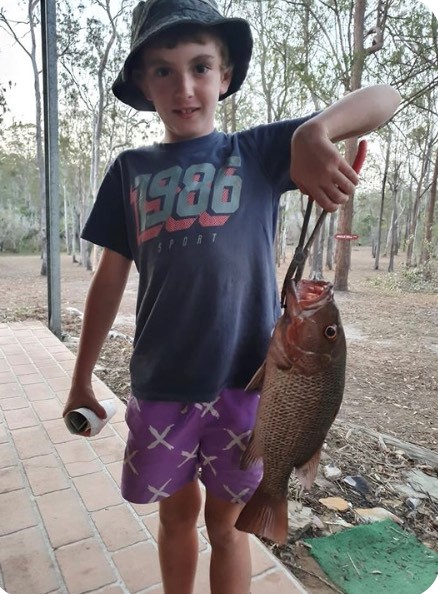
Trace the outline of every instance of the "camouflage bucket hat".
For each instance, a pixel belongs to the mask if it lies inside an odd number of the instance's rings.
[[[156,111],[153,103],[146,99],[132,80],[131,73],[131,67],[133,59],[142,47],[164,31],[182,24],[198,24],[205,27],[214,27],[218,29],[222,38],[226,41],[233,69],[232,79],[227,92],[220,96],[219,101],[239,90],[246,76],[251,56],[253,43],[249,23],[241,18],[226,18],[220,14],[215,0],[148,0],[139,2],[133,12],[131,30],[131,49],[122,69],[112,87],[113,92],[117,98],[126,104],[140,111]]]

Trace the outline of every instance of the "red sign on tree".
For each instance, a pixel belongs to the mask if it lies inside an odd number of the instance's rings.
[[[359,237],[359,235],[355,234],[348,234],[338,233],[333,237],[338,240],[357,240]]]

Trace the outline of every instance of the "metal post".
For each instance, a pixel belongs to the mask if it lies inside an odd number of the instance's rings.
[[[49,328],[56,336],[61,337],[61,320],[60,261],[60,230],[59,181],[58,109],[57,74],[56,25],[56,0],[41,0],[41,20],[43,71],[44,111],[45,168],[46,219],[47,239],[47,271],[48,293],[48,320]]]

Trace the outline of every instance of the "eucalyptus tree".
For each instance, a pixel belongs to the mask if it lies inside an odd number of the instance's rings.
[[[92,144],[92,133],[87,120],[87,112],[75,111],[61,115],[59,125],[60,137],[59,141],[61,166],[60,173],[60,194],[63,200],[64,209],[64,226],[65,240],[67,252],[71,255],[74,262],[78,261],[77,257],[80,252],[80,243],[79,239],[81,227],[83,223],[83,211],[85,203],[85,196],[88,196],[91,165],[91,159],[90,148]]]
[[[90,153],[89,180],[85,186],[81,183],[81,194],[79,198],[79,219],[82,226],[95,198],[102,175],[113,147],[107,143],[114,138],[107,135],[115,107],[115,101],[111,93],[111,85],[116,75],[123,44],[126,40],[128,32],[127,21],[131,14],[132,0],[96,0],[89,4],[81,4],[75,11],[68,0],[60,9],[60,40],[73,28],[77,33],[74,39],[69,38],[69,43],[62,43],[63,50],[60,56],[63,111],[69,114],[69,119],[78,117],[85,118],[86,133],[89,137],[88,149]],[[82,241],[81,248],[81,262],[89,269],[95,268],[97,259],[97,251],[93,249],[93,259],[90,258],[91,246]],[[72,125],[72,134],[78,126]]]
[[[435,150],[434,164],[432,176],[432,180],[429,193],[429,199],[425,215],[424,230],[424,236],[420,259],[420,263],[423,265],[427,265],[434,254],[434,248],[436,251],[438,242],[437,240],[438,230],[436,230],[435,242],[434,246],[433,230],[435,222],[435,208],[437,200],[438,170],[438,150]],[[426,268],[426,274],[430,275],[431,273],[429,268]]]
[[[336,0],[328,2],[321,0],[271,0],[244,2],[235,0],[230,4],[238,10],[238,14],[248,18],[255,33],[254,69],[251,73],[251,81],[255,81],[253,103],[257,110],[263,109],[265,122],[303,114],[307,111],[322,109],[344,94],[360,87],[366,58],[382,48],[384,30],[391,0],[356,1]],[[339,245],[337,261],[337,288],[346,288],[349,268],[350,244]],[[340,211],[339,231],[345,233],[350,232],[353,213],[353,200]],[[325,237],[322,231],[323,236],[316,239],[312,265],[314,275],[322,275],[322,245]],[[347,144],[347,158],[352,161],[356,148],[356,141]],[[334,215],[330,219],[330,247],[332,241],[335,219]]]
[[[427,208],[425,203],[430,196],[429,187],[433,180],[433,154],[432,147],[436,139],[436,130],[438,122],[437,103],[438,69],[437,18],[420,3],[416,2],[414,11],[412,4],[406,0],[397,0],[393,5],[387,20],[387,38],[383,49],[368,63],[368,75],[378,80],[389,80],[402,91],[403,100],[394,118],[395,125],[394,133],[402,139],[399,150],[403,151],[406,161],[409,165],[408,174],[411,179],[407,182],[409,188],[414,187],[414,199],[410,190],[404,192],[406,229],[406,263],[408,267],[415,264],[422,249],[422,241],[426,242],[426,232],[422,237],[419,219]],[[427,213],[432,224],[424,222],[429,237],[432,233],[433,225],[433,211]],[[375,268],[378,267],[379,254],[377,251]]]
[[[34,244],[39,232],[39,202],[38,198],[39,174],[35,160],[35,127],[31,124],[15,123],[4,129],[0,146],[0,186],[2,190],[0,194],[0,249],[8,249],[17,250],[23,246],[24,241]]]
[[[431,177],[433,172],[432,168],[435,151],[438,139],[438,130],[433,128],[430,121],[427,121],[424,126],[417,127],[410,133],[409,137],[412,142],[412,151],[409,157],[410,166],[409,171],[415,187],[414,198],[411,215],[408,221],[406,255],[406,266],[410,267],[417,264],[421,249],[421,238],[418,237],[421,228],[419,224],[421,213],[425,206],[425,201],[431,186]]]
[[[400,159],[400,154],[394,152],[393,156],[394,160],[392,168],[392,175],[388,182],[392,198],[392,208],[391,223],[388,231],[385,255],[389,254],[388,272],[394,272],[394,257],[398,254],[399,240],[399,232],[400,204],[400,194],[402,186],[402,181],[400,171],[402,167],[402,162]]]
[[[382,180],[381,185],[381,194],[377,230],[377,235],[373,251],[373,255],[375,259],[374,269],[378,271],[380,261],[381,245],[383,218],[385,202],[386,188],[389,171],[391,153],[392,129],[389,127],[385,138],[386,146],[383,171],[381,176]]]
[[[28,57],[32,67],[35,96],[35,123],[36,145],[36,163],[39,174],[40,220],[40,238],[42,262],[41,269],[41,275],[47,275],[47,250],[45,188],[44,148],[43,143],[42,108],[42,101],[39,57],[37,47],[37,36],[39,32],[40,20],[39,0],[27,0],[19,3],[26,15],[23,21],[19,22],[13,21],[8,15],[4,9],[0,9],[0,28],[13,39]]]

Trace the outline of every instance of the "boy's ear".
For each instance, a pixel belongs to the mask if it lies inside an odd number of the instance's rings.
[[[231,67],[224,69],[222,72],[222,77],[220,91],[220,95],[223,95],[228,89],[232,79],[233,71],[232,67]]]

